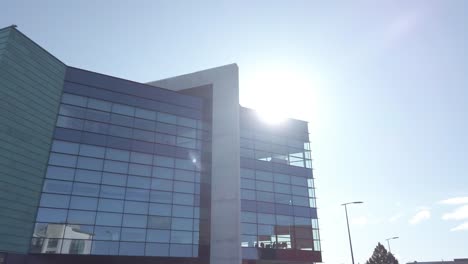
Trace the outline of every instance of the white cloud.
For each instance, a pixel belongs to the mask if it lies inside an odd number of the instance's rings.
[[[414,225],[417,224],[418,224],[423,221],[426,220],[430,219],[431,215],[430,210],[428,209],[420,209],[409,221],[409,223]]]
[[[352,224],[359,225],[367,225],[369,222],[368,218],[366,216],[362,216],[360,217],[355,218],[352,220]]]
[[[451,229],[450,231],[468,231],[468,222],[464,222],[464,223],[457,226]]]
[[[459,207],[455,210],[450,213],[444,214],[442,218],[444,220],[459,220],[468,219],[468,205],[464,205],[464,206]]]
[[[455,205],[468,204],[468,197],[456,197],[452,198],[440,201],[437,203],[442,204]]]
[[[390,217],[388,221],[391,223],[393,223],[400,219],[403,215],[402,213],[397,213],[399,214],[396,214],[391,217]]]

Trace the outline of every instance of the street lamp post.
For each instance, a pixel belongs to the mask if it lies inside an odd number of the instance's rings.
[[[350,230],[348,216],[347,209],[347,205],[352,204],[359,204],[364,203],[361,201],[357,201],[353,202],[348,202],[341,205],[345,207],[345,211],[346,217],[347,225],[349,240],[351,255],[352,260],[352,264],[354,264],[354,258],[352,246]]]
[[[390,242],[389,241],[394,239],[398,239],[400,237],[390,237],[392,238],[388,238],[386,239],[388,246],[389,251],[391,254]]]

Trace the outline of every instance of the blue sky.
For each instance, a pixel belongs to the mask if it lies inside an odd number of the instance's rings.
[[[68,65],[142,82],[146,82],[235,62],[240,66],[241,105],[278,111],[287,116],[307,120],[310,124],[321,230],[324,263],[350,263],[344,212],[340,204],[347,201],[362,200],[365,204],[349,207],[356,263],[364,263],[370,256],[377,242],[398,235],[400,239],[392,241],[392,250],[399,258],[401,263],[467,257],[468,233],[468,103],[468,30],[467,1],[206,1],[41,1],[3,0],[0,11],[0,27],[17,24],[19,29]]]

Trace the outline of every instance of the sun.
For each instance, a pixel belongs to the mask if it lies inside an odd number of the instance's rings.
[[[246,76],[242,81],[241,100],[246,107],[252,108],[257,111],[259,118],[266,123],[273,125],[280,125],[288,118],[298,118],[303,117],[308,110],[309,103],[307,103],[308,97],[312,88],[312,84],[311,77],[306,74],[301,70],[290,66],[282,65],[271,65],[259,68]]]

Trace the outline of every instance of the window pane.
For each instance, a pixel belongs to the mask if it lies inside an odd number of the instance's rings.
[[[128,163],[130,156],[130,152],[128,151],[120,150],[116,149],[108,148],[106,152],[106,159],[116,160],[121,161],[127,161]]]
[[[128,181],[127,186],[130,187],[139,188],[143,188],[148,189],[150,186],[150,180],[149,178],[134,176],[128,176]]]
[[[157,120],[161,122],[173,124],[177,124],[177,117],[173,115],[159,112],[157,114]]]
[[[50,179],[54,179],[67,180],[72,181],[73,179],[75,170],[71,168],[67,168],[52,166],[48,166],[47,170],[46,177]]]
[[[174,230],[182,230],[193,231],[193,219],[189,218],[172,218],[172,224],[171,229]]]
[[[112,227],[100,226],[96,226],[95,229],[94,239],[97,240],[103,240],[116,241],[120,240],[120,228],[118,227]]]
[[[184,206],[174,205],[172,211],[173,209],[173,216],[180,217],[184,217],[193,218],[193,207],[188,206]]]
[[[75,105],[79,106],[86,107],[87,103],[87,98],[85,97],[80,96],[66,93],[65,92],[62,96],[62,100],[61,100],[63,103]]]
[[[131,163],[129,169],[129,174],[145,176],[151,176],[151,172],[152,168],[151,166],[139,164],[135,164]]]
[[[144,109],[138,108],[136,108],[135,116],[141,118],[151,120],[156,120],[156,112]]]
[[[149,208],[149,214],[152,215],[167,216],[171,216],[172,206],[173,205],[166,204],[162,204],[150,203]]]
[[[130,106],[118,104],[117,103],[113,103],[112,108],[112,112],[124,115],[130,116],[134,116],[135,114],[135,108]]]
[[[192,232],[182,231],[171,231],[171,243],[190,244],[192,244]]]
[[[72,182],[59,181],[55,180],[45,180],[44,183],[44,192],[58,193],[65,194],[70,194],[72,189]]]
[[[96,222],[95,221],[96,212],[85,211],[69,210],[68,215],[68,223],[83,224],[87,224],[92,225]]]
[[[241,212],[241,222],[246,222],[255,223],[257,222],[256,217],[256,213],[250,212]]]
[[[70,205],[70,209],[92,210],[96,210],[97,208],[97,198],[84,197],[78,196],[72,196],[71,198]]]
[[[116,212],[120,212],[119,213],[123,212],[124,205],[124,201],[120,200],[108,199],[99,199],[98,211]]]
[[[78,169],[77,171],[76,169],[75,180],[76,181],[80,182],[95,183],[100,183],[101,181],[101,172],[88,170],[82,170]]]
[[[195,173],[194,171],[180,170],[175,170],[175,179],[177,180],[188,181],[193,182],[195,178]]]
[[[127,200],[145,201],[149,201],[149,190],[137,189],[131,188],[127,188],[126,192],[126,196],[125,196]]]
[[[99,158],[104,158],[105,152],[105,148],[96,146],[82,144],[80,147],[79,155],[84,156],[94,157]]]
[[[125,192],[125,188],[120,187],[108,186],[103,185],[101,186],[100,197],[109,198],[120,199],[124,199]]]
[[[173,202],[174,204],[189,205],[193,205],[194,203],[194,195],[191,194],[175,193],[173,195]],[[178,190],[177,187],[176,190]]]
[[[145,255],[148,256],[169,256],[169,244],[151,243],[147,243],[146,246]],[[146,241],[151,241],[149,237],[150,234],[148,232],[148,240]]]
[[[97,255],[117,255],[118,253],[119,246],[119,242],[98,241],[97,241],[93,241],[92,248],[92,254]]]
[[[73,194],[77,195],[90,196],[98,196],[99,192],[99,185],[83,183],[74,183],[73,188]]]
[[[152,242],[164,242],[168,243],[170,240],[170,231],[168,230],[153,230],[149,229],[151,230],[147,230],[147,241]]]
[[[126,213],[143,214],[147,214],[148,212],[148,203],[144,202],[130,201],[125,201],[125,211]]]
[[[172,203],[172,194],[171,192],[155,191],[151,191],[151,196],[150,198],[151,202],[166,203]]]
[[[158,166],[167,167],[174,167],[174,158],[167,157],[161,156],[154,156],[153,164]]]
[[[103,172],[102,183],[102,184],[113,185],[121,186],[125,186],[127,181],[127,176],[122,174],[110,173],[105,172],[104,174]]]
[[[174,181],[174,191],[186,193],[194,193],[194,189],[195,185],[196,184],[187,182]]]
[[[41,195],[40,206],[46,207],[63,208],[68,208],[69,201],[70,197],[65,195],[50,194],[44,193]]]
[[[122,220],[122,214],[114,213],[110,213],[98,212],[96,218],[96,225],[111,226],[121,226]]]
[[[253,200],[257,199],[255,197],[255,191],[251,190],[249,190],[241,189],[241,199]]]
[[[104,171],[120,173],[125,174],[127,174],[128,170],[128,163],[124,162],[120,162],[116,161],[105,160],[104,165]]]
[[[66,219],[67,214],[67,210],[61,209],[40,208],[38,210],[37,217],[37,221],[39,222],[60,223],[64,223]]]
[[[88,101],[88,108],[90,108],[104,111],[108,112],[111,111],[111,105],[113,105],[109,102],[104,101],[100,100],[92,99],[94,98],[89,98]]]
[[[159,167],[153,167],[152,176],[154,177],[168,179],[172,179],[174,174],[174,169]]]
[[[103,165],[103,161],[104,160],[100,159],[85,157],[79,157],[78,159],[78,163],[77,167],[79,168],[93,170],[102,170]]]
[[[119,255],[138,256],[142,256],[144,255],[145,245],[144,243],[128,242],[120,242],[119,251]]]
[[[171,219],[170,217],[152,216],[148,216],[148,228],[163,229],[170,229],[171,227]]]
[[[51,153],[50,156],[49,160],[49,164],[54,165],[66,167],[75,167],[76,165],[77,157],[75,156],[65,154]]]
[[[165,180],[153,178],[151,184],[151,189],[158,190],[172,191],[172,185],[173,181],[167,180]]]
[[[136,227],[145,228],[147,224],[147,216],[145,215],[140,215],[124,214],[123,217],[123,226],[130,227]]]
[[[190,245],[185,245],[171,244],[170,249],[170,256],[177,257],[191,257],[192,255],[192,246]]]
[[[65,226],[64,238],[71,239],[92,239],[94,232],[94,226],[86,225],[71,225],[73,226],[68,225],[70,226]]]
[[[55,152],[63,153],[68,154],[78,154],[79,144],[69,142],[54,140],[52,146],[52,151]]]
[[[140,153],[138,152],[131,152],[131,157],[130,161],[133,163],[137,163],[149,165],[152,165],[153,156],[149,154]]]

